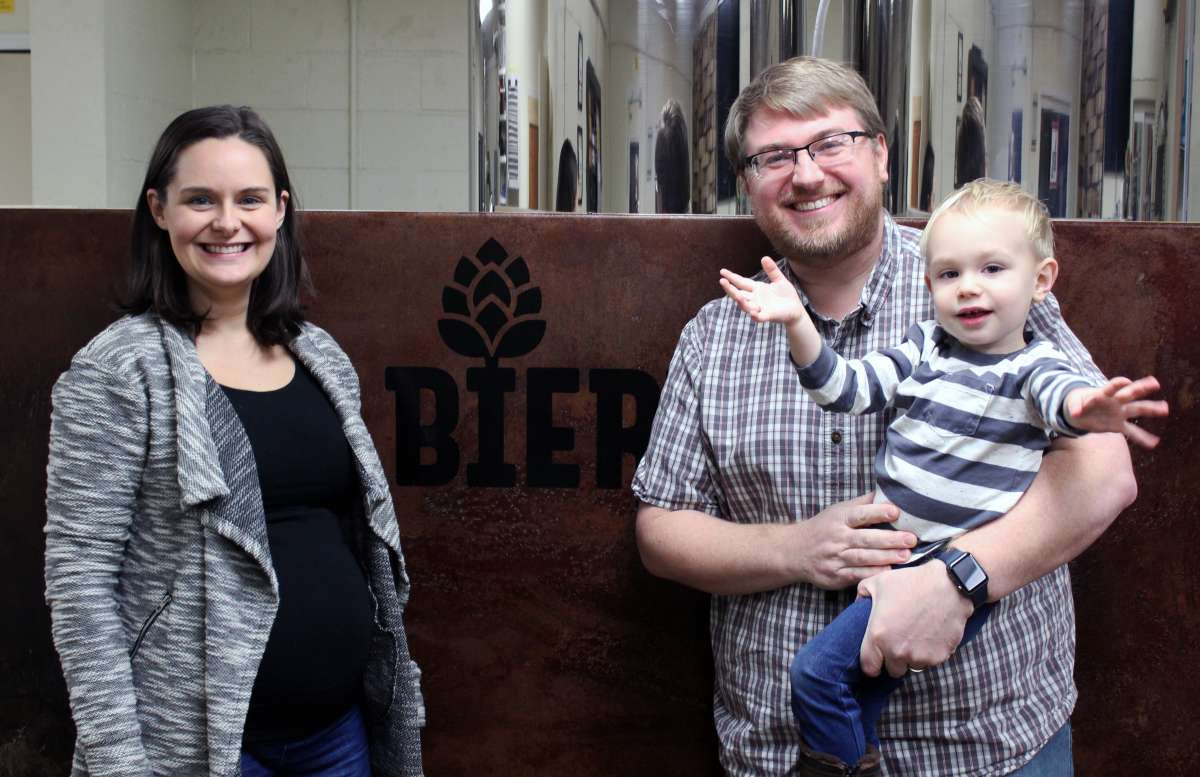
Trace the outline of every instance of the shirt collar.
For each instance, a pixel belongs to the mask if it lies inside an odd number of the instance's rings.
[[[901,245],[901,233],[899,227],[889,213],[883,210],[884,230],[883,241],[880,254],[860,294],[859,307],[846,316],[846,320],[857,318],[866,327],[872,326],[880,310],[891,292],[897,266],[897,258]],[[838,324],[812,309],[808,297],[787,261],[776,262],[783,273],[795,286],[802,302],[814,318]]]
[[[884,228],[883,241],[880,255],[862,291],[860,298],[860,306],[857,312],[860,320],[865,326],[872,326],[879,311],[892,291],[898,262],[897,258],[901,245],[901,233],[899,227],[889,213],[883,211]]]

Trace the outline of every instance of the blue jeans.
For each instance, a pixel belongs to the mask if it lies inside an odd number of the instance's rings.
[[[848,765],[856,764],[866,753],[866,745],[880,747],[874,726],[889,697],[904,682],[904,677],[892,678],[884,668],[878,677],[867,676],[861,671],[860,652],[873,602],[866,597],[857,601],[845,610],[797,653],[791,664],[792,707],[796,723],[807,746],[814,751],[835,756]],[[988,603],[980,607],[967,621],[961,646],[970,641],[984,625],[994,604]]]
[[[1026,765],[1012,773],[1007,777],[1074,777],[1073,767],[1072,742],[1069,720],[1055,733]]]
[[[241,756],[242,777],[371,777],[370,755],[365,725],[357,702],[344,716],[328,727],[310,736],[293,742],[277,745],[253,745],[243,748]]]

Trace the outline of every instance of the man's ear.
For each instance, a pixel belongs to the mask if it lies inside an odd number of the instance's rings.
[[[876,159],[880,179],[883,183],[889,180],[888,165],[889,158],[885,135],[880,132],[876,137],[874,145],[874,155]]]
[[[1038,302],[1043,301],[1050,292],[1058,274],[1058,264],[1055,258],[1051,257],[1047,257],[1040,261],[1037,268],[1037,274],[1033,299]]]
[[[749,197],[750,189],[750,184],[748,174],[748,167],[743,167],[739,174],[747,197]],[[751,208],[753,211],[753,207],[751,204]]]
[[[146,191],[146,196],[149,208],[152,216],[157,225],[162,229],[166,230],[167,226],[164,212],[166,203],[159,198],[158,193],[155,189],[151,188]]]

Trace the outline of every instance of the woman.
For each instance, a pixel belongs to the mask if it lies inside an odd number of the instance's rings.
[[[351,362],[327,333],[304,321],[298,292],[308,287],[292,190],[280,150],[268,127],[249,109],[224,106],[188,111],[170,124],[155,148],[134,218],[127,314],[82,349],[54,388],[47,503],[47,597],[78,734],[73,774],[419,775],[423,710],[417,666],[410,660],[401,615],[409,589],[386,477],[360,414],[359,384]]]

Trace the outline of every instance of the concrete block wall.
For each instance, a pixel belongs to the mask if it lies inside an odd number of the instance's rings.
[[[359,0],[359,139],[358,208],[416,210],[466,210],[470,204],[469,155],[475,149],[468,130],[468,39],[467,10],[464,3],[409,0]]]
[[[284,152],[301,207],[314,209],[349,208],[349,129],[350,49],[349,4],[342,2],[285,3],[268,0],[203,0],[197,4],[195,14],[193,103],[197,106],[220,104],[251,105],[272,127]]]
[[[29,0],[13,0],[10,5],[12,11],[0,13],[0,124],[0,207],[28,205],[32,200],[32,178],[31,63],[28,51],[29,31]]]
[[[108,207],[131,208],[142,194],[140,190],[153,147],[162,131],[175,116],[191,107],[191,40],[193,9],[191,0],[107,0],[104,5],[104,72],[106,84],[105,117],[105,141],[107,165],[105,180],[105,202]]]
[[[41,0],[30,7],[30,36],[37,39],[37,46],[31,53],[32,143],[33,205],[88,207],[106,207],[107,158],[105,106],[104,5],[92,0]]]
[[[356,66],[357,110],[351,117],[351,55],[350,4],[344,0],[322,0],[300,4],[286,0],[200,0],[195,13],[193,104],[248,104],[260,112],[274,130],[285,153],[302,206],[311,209],[360,209],[458,211],[468,207],[467,31],[465,6],[458,3],[430,3],[417,0],[359,0],[357,10]],[[355,194],[351,200],[351,155],[356,151]]]
[[[34,146],[34,205],[129,208],[136,196],[155,140],[172,117],[191,107],[225,103],[250,105],[261,113],[279,137],[303,208],[462,211],[470,205],[466,6],[462,3],[412,0],[72,0],[38,0],[31,13],[32,36],[37,40],[32,63]],[[351,7],[357,8],[356,37],[351,30]]]

